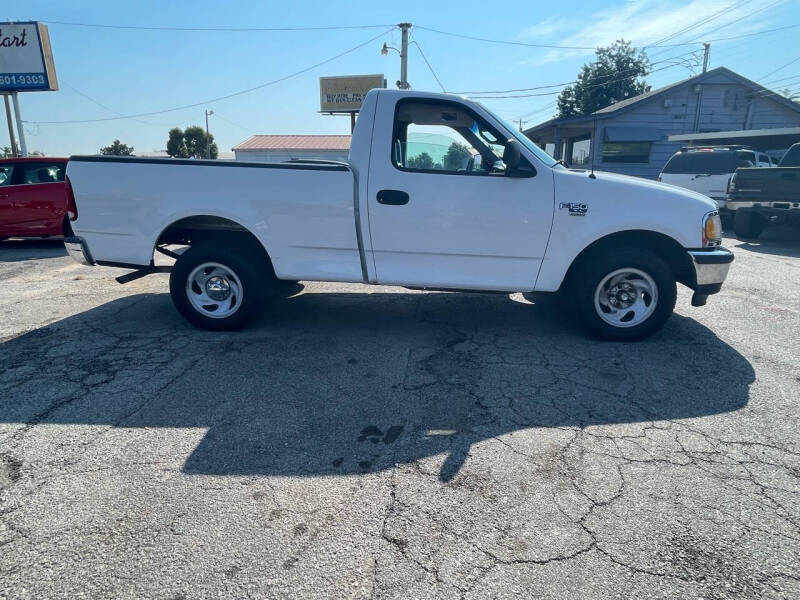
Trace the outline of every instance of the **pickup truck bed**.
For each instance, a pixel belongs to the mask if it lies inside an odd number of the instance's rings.
[[[757,237],[766,226],[785,223],[800,225],[800,144],[795,144],[785,154],[777,168],[743,168],[737,169],[730,183],[727,206],[734,214],[734,230],[739,237]]]
[[[354,214],[354,175],[346,165],[280,163],[276,164],[210,160],[186,160],[105,156],[73,156],[70,161],[69,175],[81,216],[73,224],[74,234],[83,238],[100,264],[111,263],[145,266],[151,263],[156,242],[168,227],[187,219],[186,229],[203,228],[204,216],[216,217],[214,228],[219,229],[219,219],[230,219],[232,229],[239,229],[238,222],[252,224],[251,234],[270,242],[270,255],[275,273],[280,279],[299,280],[319,277],[321,267],[331,282],[361,280],[362,276]]]

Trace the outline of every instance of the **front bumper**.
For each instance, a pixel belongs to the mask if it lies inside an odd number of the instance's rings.
[[[93,266],[95,263],[87,244],[85,240],[80,237],[74,236],[64,238],[64,244],[68,254],[74,260],[80,264],[88,266]]]
[[[730,266],[734,259],[733,253],[723,247],[704,250],[692,250],[688,251],[692,266],[692,288],[695,292],[692,302],[693,305],[698,306],[704,305],[708,295],[714,294],[719,292],[727,276]]]

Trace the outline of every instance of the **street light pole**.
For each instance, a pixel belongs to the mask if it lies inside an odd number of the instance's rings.
[[[206,149],[205,154],[206,159],[210,158],[210,147],[209,126],[208,117],[214,114],[214,110],[210,111],[206,109],[205,112],[206,137],[205,142]]]

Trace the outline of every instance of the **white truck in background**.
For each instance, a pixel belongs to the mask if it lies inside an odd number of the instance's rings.
[[[294,162],[277,164],[94,156],[72,156],[67,171],[74,233],[64,241],[70,255],[83,264],[134,268],[130,278],[155,271],[154,252],[160,250],[177,258],[170,274],[170,292],[177,310],[194,325],[212,330],[243,327],[260,309],[281,280],[339,281],[450,290],[567,292],[575,296],[579,314],[590,329],[602,339],[638,340],[660,329],[675,308],[677,281],[695,290],[691,304],[699,306],[720,289],[734,256],[721,246],[721,228],[715,204],[704,195],[637,178],[565,168],[511,126],[476,102],[449,95],[380,89],[367,94],[354,132],[348,163]],[[165,248],[173,243],[190,246],[178,255]]]

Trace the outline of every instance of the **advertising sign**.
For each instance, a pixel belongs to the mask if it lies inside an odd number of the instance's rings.
[[[369,75],[328,77],[320,77],[320,112],[358,112],[365,96],[372,88],[386,88],[386,80],[382,74]]]
[[[0,24],[0,92],[29,91],[53,91],[58,89],[58,85],[47,26],[37,22],[21,22],[15,23],[5,22]]]

